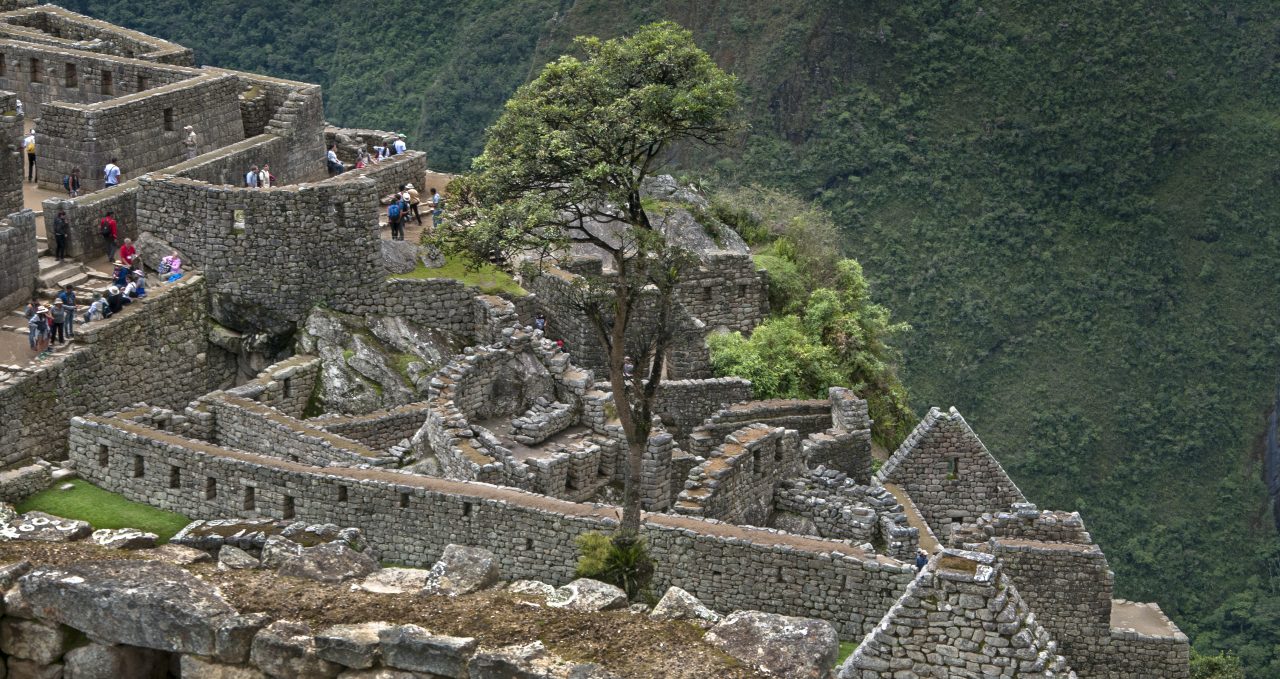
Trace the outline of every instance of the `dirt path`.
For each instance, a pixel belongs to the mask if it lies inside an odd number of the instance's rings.
[[[1152,636],[1170,636],[1175,632],[1166,617],[1153,605],[1149,605],[1126,601],[1113,600],[1112,604],[1110,625],[1112,628],[1131,629],[1139,633]]]

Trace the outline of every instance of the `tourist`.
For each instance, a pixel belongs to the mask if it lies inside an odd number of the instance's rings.
[[[95,292],[93,298],[84,315],[84,322],[87,323],[96,320],[100,320],[109,316],[110,312],[105,301],[100,292]]]
[[[113,265],[112,282],[119,287],[124,287],[127,283],[130,270],[127,266],[117,262]]]
[[[50,311],[52,343],[64,344],[68,339],[64,334],[65,328],[65,324],[68,313],[60,300],[55,299],[51,304]]]
[[[103,170],[104,176],[104,188],[110,188],[119,184],[122,176],[121,168],[117,164],[117,159],[113,157]]]
[[[431,196],[428,200],[432,207],[432,218],[433,222],[432,227],[433,229],[439,226],[441,220],[443,199],[435,188],[430,188]]]
[[[928,563],[929,559],[928,553],[923,549],[918,549],[915,559],[915,565],[917,572],[921,571]]]
[[[49,334],[49,322],[47,317],[48,311],[47,307],[39,306],[36,310],[28,319],[28,323],[29,345],[32,351],[38,353],[44,350],[47,346],[47,341]]]
[[[106,244],[107,258],[110,263],[116,260],[116,242],[118,234],[118,224],[112,211],[108,211],[104,217],[100,220],[99,228],[99,232]]]
[[[59,262],[63,262],[66,258],[67,240],[69,233],[69,224],[64,210],[59,210],[54,220],[52,229],[55,240],[55,257]]]
[[[64,332],[64,336],[69,339],[74,337],[74,323],[76,308],[76,295],[71,285],[65,285],[62,291],[58,293],[57,298],[62,304],[66,312]]]
[[[15,100],[15,110],[18,116],[25,116],[24,105],[20,98]]]
[[[337,143],[330,146],[326,154],[326,162],[330,176],[341,174],[344,170],[343,164],[339,161],[337,154]]]
[[[125,297],[123,296],[119,287],[112,285],[107,290],[106,302],[109,313],[104,313],[104,317],[120,312],[127,302]]]
[[[24,309],[24,317],[29,320],[38,313],[38,309],[42,306],[37,299],[33,298]]]
[[[369,163],[369,153],[363,148],[358,150],[355,166],[356,169],[364,169]]]
[[[420,211],[421,197],[419,192],[411,182],[406,187],[409,201],[410,209],[418,225],[422,226],[422,221]]]
[[[404,154],[407,150],[407,146],[402,136],[397,136],[393,143],[394,155]]]
[[[400,194],[396,193],[387,209],[388,220],[391,230],[391,240],[403,240],[403,222],[404,218],[403,209],[403,201]]]
[[[259,188],[260,186],[259,167],[256,165],[252,165],[249,171],[246,173],[244,178],[245,186],[251,188]]]
[[[136,254],[136,249],[130,238],[125,238],[119,250],[119,258],[126,267],[132,267]]]
[[[36,153],[36,135],[33,128],[24,139],[24,146],[28,163],[28,182],[35,182]]]
[[[165,275],[176,273],[181,274],[182,260],[176,249],[167,256],[162,258],[158,273]]]
[[[71,173],[63,178],[63,187],[67,192],[69,197],[74,198],[79,195],[81,188],[81,169],[77,166],[72,169]]]
[[[635,364],[634,359],[630,356],[625,356],[622,368],[622,371],[624,379],[629,381],[633,379],[635,370]]]
[[[264,164],[259,172],[258,179],[258,186],[261,188],[268,188],[272,186],[274,182],[274,178],[271,174],[269,168],[269,164]]]
[[[127,285],[123,291],[127,301],[131,298],[140,298],[146,296],[145,281],[145,273],[140,269],[136,269],[131,272]]]
[[[388,156],[386,142],[379,142],[373,146],[373,156],[370,161],[377,163]]]
[[[535,317],[534,322],[534,326],[537,331],[545,332],[546,326],[546,319],[544,314],[538,313]]]
[[[193,160],[198,154],[199,139],[192,125],[188,125],[183,128],[188,133],[184,141],[184,154],[186,160]]]

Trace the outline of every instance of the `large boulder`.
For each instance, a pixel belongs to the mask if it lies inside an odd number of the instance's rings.
[[[380,243],[383,262],[388,272],[394,274],[402,274],[412,272],[417,266],[418,260],[417,245],[408,241],[381,240]]]
[[[221,547],[218,552],[218,570],[230,570],[253,569],[261,567],[260,561],[244,550],[228,544]]]
[[[192,655],[183,655],[180,661],[180,676],[184,679],[268,679],[267,675],[256,669],[242,665],[226,664]]]
[[[785,616],[757,611],[736,611],[725,618],[705,635],[704,640],[747,665],[767,674],[796,679],[824,679],[830,676],[838,655],[839,641],[835,628],[827,621]]]
[[[103,529],[94,531],[90,537],[90,541],[106,549],[132,550],[141,549],[147,549],[155,547],[158,537],[155,533],[151,533],[129,528],[122,529]]]
[[[82,631],[95,641],[106,644],[125,644],[171,652],[209,655],[215,652],[215,632],[221,620],[235,614],[235,610],[212,586],[183,569],[163,562],[111,560],[79,563],[64,567],[39,567],[19,579],[18,586],[24,603],[41,619],[61,623]]]
[[[288,621],[278,621],[263,629],[254,638],[250,657],[251,663],[272,677],[303,677],[320,679],[335,677],[342,670],[341,666],[319,657],[310,627],[303,623]]]
[[[384,630],[389,629],[391,625],[379,621],[370,623],[335,625],[316,634],[315,639],[317,654],[320,658],[354,669],[365,669],[373,667],[380,657],[379,634]]]
[[[719,614],[705,606],[695,597],[679,587],[671,586],[659,602],[649,614],[651,619],[663,621],[668,620],[689,620],[705,627],[718,623],[722,618]]]
[[[304,578],[329,583],[338,583],[355,578],[362,578],[377,570],[380,565],[367,555],[352,549],[344,542],[332,542],[304,549],[298,555],[287,558],[282,562],[278,572],[282,575]]]
[[[141,553],[146,558],[169,563],[181,566],[211,561],[212,557],[205,551],[177,544],[167,543]]]
[[[273,535],[268,537],[261,551],[260,564],[265,568],[279,568],[287,560],[302,553],[303,548],[301,544],[281,535]]]
[[[625,592],[616,586],[590,579],[582,578],[556,589],[554,593],[547,598],[547,606],[581,612],[595,612],[625,608],[629,603]]]
[[[594,664],[583,664],[571,663],[549,653],[540,640],[527,644],[510,646],[494,649],[482,649],[473,656],[467,666],[470,679],[509,679],[516,676],[522,679],[617,679],[615,675]]]
[[[149,679],[164,679],[168,677],[169,661],[167,654],[154,650],[128,646],[111,646],[94,643],[68,651],[64,659],[64,678],[69,679],[122,679],[126,678]]]
[[[474,638],[435,635],[416,625],[402,625],[382,630],[379,635],[384,665],[398,669],[429,673],[445,677],[458,678],[467,678],[467,662],[478,644]]]
[[[61,518],[40,512],[34,511],[20,515],[0,528],[0,540],[36,541],[41,542],[66,542],[84,539],[94,531],[88,522]]]
[[[0,649],[7,655],[34,661],[41,664],[50,664],[56,662],[69,647],[70,643],[66,629],[58,625],[34,620],[25,620],[6,617],[0,621]]]
[[[512,594],[530,597],[544,601],[555,593],[556,587],[543,582],[534,580],[518,580],[512,582],[507,585],[507,591]]]
[[[495,555],[491,552],[481,548],[450,544],[445,549],[441,557],[430,570],[422,591],[425,594],[454,596],[473,593],[494,585],[500,580],[500,573]]]
[[[426,569],[420,569],[392,567],[380,569],[367,577],[356,587],[364,591],[381,594],[402,594],[408,592],[419,592],[425,587],[431,572]]]

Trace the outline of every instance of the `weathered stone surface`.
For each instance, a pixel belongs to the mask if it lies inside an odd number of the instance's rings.
[[[317,654],[311,630],[306,624],[289,621],[277,621],[260,631],[254,638],[250,659],[253,665],[270,675],[280,677],[332,678],[336,676],[342,669],[339,665],[320,658]]]
[[[278,568],[288,559],[301,553],[303,549],[301,545],[286,537],[273,535],[268,537],[262,549],[260,561],[263,568]]]
[[[246,551],[231,545],[223,545],[218,552],[218,570],[227,570],[254,569],[261,566],[259,559],[254,557]]]
[[[382,630],[379,635],[382,648],[383,664],[392,668],[433,673],[444,677],[467,678],[467,662],[477,645],[476,639],[435,635],[416,625],[402,625]]]
[[[279,574],[331,583],[335,583],[366,576],[378,569],[378,563],[365,554],[355,551],[342,542],[334,542],[304,549],[299,555],[285,559],[279,569]]]
[[[65,567],[41,567],[22,577],[18,582],[23,599],[40,618],[65,624],[83,632],[101,643],[125,644],[173,652],[207,655],[215,651],[215,630],[221,619],[236,612],[212,586],[184,570],[170,564],[147,561],[101,561],[80,563]]]
[[[272,621],[271,617],[264,613],[251,613],[253,614],[234,615],[223,618],[215,631],[215,648],[214,659],[226,663],[245,663],[249,658],[254,637],[264,627]]]
[[[679,587],[671,586],[649,615],[653,620],[690,620],[705,626],[712,625],[720,621],[722,616],[705,606],[695,597]]]
[[[7,663],[8,679],[63,679],[63,664],[44,665],[34,661],[13,657],[9,657]]]
[[[111,646],[93,643],[66,652],[64,663],[64,679],[164,679],[168,676],[169,658],[165,653],[159,651],[129,646]]]
[[[256,669],[248,666],[219,663],[208,659],[190,655],[182,655],[180,662],[181,679],[267,679],[267,675]]]
[[[384,630],[389,629],[391,625],[379,621],[361,624],[339,625],[328,628],[314,635],[318,657],[355,669],[365,669],[373,667],[380,657],[379,634]]]
[[[38,621],[6,618],[0,621],[0,648],[5,654],[34,661],[41,664],[51,664],[61,658],[68,644],[67,630],[59,626]]]
[[[429,569],[419,569],[391,567],[381,569],[366,577],[357,587],[362,590],[373,593],[388,594],[399,594],[409,592],[418,592],[425,586],[430,573]]]
[[[389,273],[398,274],[409,273],[416,268],[418,260],[418,246],[412,242],[404,241],[381,240],[380,243],[383,262]]]
[[[387,668],[376,668],[372,669],[344,671],[338,675],[337,679],[436,679],[437,675],[399,670]]]
[[[124,550],[145,549],[154,547],[158,538],[156,534],[129,528],[123,529],[103,529],[95,531],[91,534],[90,539],[93,543],[108,549],[120,549]]]
[[[547,606],[582,612],[594,612],[624,608],[629,604],[626,593],[618,587],[587,578],[582,578],[556,589],[554,593],[547,598]]]
[[[43,513],[32,511],[24,514],[10,521],[0,529],[0,540],[10,540],[52,542],[65,542],[79,540],[89,536],[93,532],[90,524],[86,522],[60,518]]]
[[[500,574],[496,558],[492,552],[481,548],[450,544],[445,549],[441,557],[431,568],[422,592],[426,594],[454,596],[473,593],[492,586],[498,582]]]
[[[146,551],[142,555],[148,558],[181,566],[211,561],[212,557],[208,553],[198,549],[177,544],[167,543]]]
[[[557,591],[555,587],[544,582],[533,580],[518,580],[510,583],[507,587],[507,591],[513,594],[538,598],[544,600],[553,595]]]
[[[615,679],[615,675],[594,664],[576,664],[565,661],[547,652],[542,642],[536,641],[529,644],[509,646],[497,649],[482,649],[473,656],[467,667],[471,679],[508,679],[515,676],[524,679]]]
[[[839,641],[835,628],[824,620],[791,617],[757,611],[736,611],[728,616],[708,632],[704,640],[751,667],[777,676],[800,679],[829,677],[838,654]]]

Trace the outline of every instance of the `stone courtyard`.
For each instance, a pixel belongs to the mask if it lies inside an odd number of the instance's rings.
[[[38,362],[6,343],[24,336],[9,329],[0,345],[0,454],[0,496],[13,503],[51,481],[41,460],[124,497],[202,520],[301,522],[355,529],[384,562],[427,569],[460,546],[485,550],[504,577],[570,586],[581,534],[617,528],[626,447],[599,349],[568,297],[578,276],[607,274],[597,252],[565,252],[555,263],[519,269],[524,295],[490,294],[430,271],[441,266],[434,252],[386,238],[384,198],[403,184],[444,187],[425,155],[413,150],[368,167],[328,177],[323,157],[329,143],[350,166],[358,149],[395,137],[387,131],[339,129],[325,124],[319,86],[207,66],[197,68],[191,50],[58,8],[8,0],[0,13],[0,126],[8,147],[0,159],[0,302],[15,310],[70,284],[85,298],[106,285],[97,220],[112,210],[151,272],[169,252],[180,252],[188,273],[109,319],[79,326],[75,341]],[[698,257],[678,289],[677,330],[642,467],[643,534],[656,563],[655,592],[677,588],[712,611],[755,612],[821,621],[858,648],[834,673],[840,677],[1188,677],[1189,642],[1156,606],[1114,599],[1114,577],[1078,513],[1039,509],[1022,493],[958,411],[932,408],[888,459],[875,459],[866,401],[837,384],[820,400],[756,400],[748,380],[713,377],[705,337],[720,329],[751,331],[768,316],[767,280],[737,235],[698,224],[701,196],[664,177],[649,192],[672,205],[659,228]],[[338,676],[338,660],[320,674],[267,669],[246,653],[221,654],[223,627],[197,626],[209,643],[174,644],[139,631],[103,641],[67,608],[93,592],[39,568],[29,574],[5,571],[6,613],[0,624],[80,629],[105,648],[153,649],[181,655],[185,676]],[[241,627],[254,645],[321,643],[309,630],[262,622]],[[59,210],[69,216],[71,262],[50,262],[44,223]],[[40,153],[36,184],[28,184],[19,139],[33,124]],[[262,189],[240,187],[245,168],[269,163],[280,184]],[[74,166],[85,170],[85,194],[72,198],[61,193],[61,177]],[[388,626],[372,635],[384,655],[413,644]],[[126,169],[123,183],[103,189],[101,169],[113,157]],[[32,658],[9,656],[9,676],[32,676]],[[223,626],[235,616],[211,598],[201,602]],[[196,157],[184,157],[185,126],[201,136]],[[470,648],[457,668],[407,676],[466,676]],[[37,599],[27,615],[9,605],[14,591]],[[156,568],[156,578],[186,582],[186,576]],[[913,561],[922,547],[930,559],[919,571]]]

